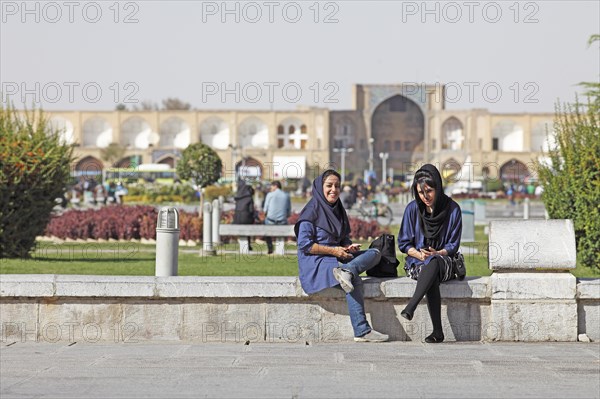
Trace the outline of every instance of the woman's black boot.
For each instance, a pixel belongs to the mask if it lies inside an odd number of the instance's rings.
[[[444,340],[444,336],[443,334],[439,335],[435,335],[433,332],[432,334],[426,337],[424,341],[427,343],[442,343]]]

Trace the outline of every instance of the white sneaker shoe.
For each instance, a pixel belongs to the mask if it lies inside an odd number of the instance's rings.
[[[354,341],[359,342],[386,342],[389,340],[389,336],[385,334],[380,333],[374,330],[371,330],[370,332],[365,335],[361,337],[354,337]]]
[[[342,269],[338,267],[333,269],[333,275],[335,279],[339,282],[343,290],[347,293],[351,293],[354,289],[352,282],[353,274],[350,272]]]

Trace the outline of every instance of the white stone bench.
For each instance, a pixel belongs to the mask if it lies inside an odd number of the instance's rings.
[[[490,278],[491,292],[491,320],[501,327],[501,335],[504,340],[525,341],[576,341],[578,329],[576,292],[577,288],[576,278],[566,271],[576,268],[576,249],[574,228],[571,220],[509,220],[507,221],[490,221],[488,258],[490,269],[494,271]],[[511,328],[518,324],[519,329]]]
[[[239,249],[240,253],[247,253],[248,249],[248,237],[255,236],[261,237],[262,236],[275,237],[276,239],[274,253],[278,255],[285,255],[285,238],[290,237],[295,237],[293,225],[288,225],[240,224],[219,224],[219,236],[233,236],[238,237]]]

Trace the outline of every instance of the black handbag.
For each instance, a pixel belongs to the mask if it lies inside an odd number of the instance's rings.
[[[466,267],[464,259],[464,256],[459,252],[458,251],[452,259],[453,271],[456,276],[457,279],[461,281],[465,279],[466,273]]]
[[[366,271],[366,275],[374,277],[398,277],[397,267],[400,263],[396,257],[395,242],[395,236],[391,234],[384,234],[377,238],[370,244],[369,248],[375,248],[379,250],[381,254],[381,260],[376,266]]]

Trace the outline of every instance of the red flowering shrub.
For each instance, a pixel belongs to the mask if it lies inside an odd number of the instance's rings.
[[[153,206],[110,206],[95,210],[70,210],[58,216],[53,216],[46,227],[45,234],[61,238],[82,239],[110,239],[130,239],[155,238],[155,229],[158,212]]]
[[[80,239],[144,239],[155,239],[158,210],[151,206],[109,206],[98,209],[78,210],[69,210],[60,215],[52,217],[45,231],[45,235],[61,238]],[[202,241],[203,223],[196,212],[187,212],[179,210],[180,239],[185,240]],[[376,222],[366,222],[357,218],[349,218],[352,239],[376,237],[384,232]],[[232,224],[234,211],[222,212],[221,219],[221,224]],[[288,219],[288,224],[295,224],[298,219],[298,214],[294,213]],[[221,239],[226,243],[235,237],[225,236]]]

